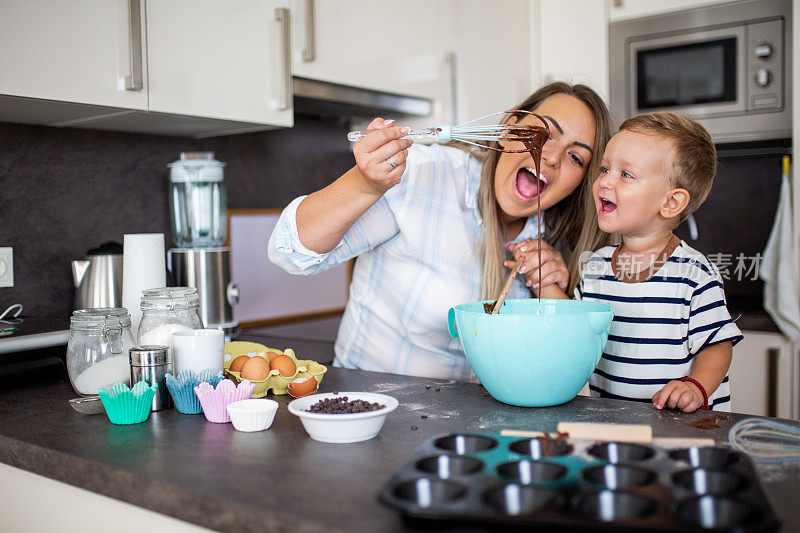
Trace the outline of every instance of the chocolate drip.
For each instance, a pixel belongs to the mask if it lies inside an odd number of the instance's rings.
[[[550,136],[549,126],[546,120],[538,114],[522,110],[513,110],[508,113],[523,113],[530,114],[538,118],[545,126],[538,126],[522,124],[514,124],[506,127],[504,141],[516,141],[524,143],[525,150],[514,150],[506,148],[498,148],[487,146],[488,149],[509,153],[520,153],[524,151],[529,152],[533,159],[536,171],[537,187],[537,228],[538,236],[541,236],[540,180],[539,180],[542,150]],[[485,313],[491,314],[496,301],[484,303]],[[541,245],[538,250],[539,266],[539,277],[541,281]],[[538,296],[540,302],[542,296]]]

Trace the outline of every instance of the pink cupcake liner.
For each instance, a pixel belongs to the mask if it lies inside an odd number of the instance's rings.
[[[207,382],[200,383],[194,389],[202,407],[204,415],[209,422],[216,423],[227,423],[231,421],[227,409],[227,405],[233,402],[243,400],[249,398],[255,385],[248,380],[244,379],[236,386],[232,380],[224,379],[217,384],[216,388]]]

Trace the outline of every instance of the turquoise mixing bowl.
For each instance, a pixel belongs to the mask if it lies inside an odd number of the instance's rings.
[[[466,303],[450,309],[448,315],[448,325],[451,336],[460,338],[466,356],[473,370],[485,388],[495,399],[508,404],[522,406],[550,406],[564,403],[574,398],[588,381],[602,355],[613,316],[612,306],[603,303],[575,300],[541,300],[541,306],[537,299],[507,299],[497,315],[484,313],[484,302]]]

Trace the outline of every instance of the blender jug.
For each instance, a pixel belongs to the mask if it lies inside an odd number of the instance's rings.
[[[223,168],[225,164],[214,159],[214,152],[182,152],[179,160],[169,164],[170,172],[170,211],[174,244],[181,248],[204,248],[221,246],[226,238],[227,227],[226,210],[226,193],[223,181]]]

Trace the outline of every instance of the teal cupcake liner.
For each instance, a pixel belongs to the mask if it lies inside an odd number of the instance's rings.
[[[183,414],[199,414],[204,411],[193,388],[201,383],[206,382],[215,387],[223,379],[223,375],[222,371],[215,371],[212,369],[207,369],[198,373],[192,370],[182,370],[177,376],[173,376],[170,372],[166,374],[166,385],[174,401],[177,410]]]
[[[147,382],[139,381],[131,390],[125,383],[118,383],[108,388],[100,387],[98,393],[109,419],[113,424],[124,425],[135,424],[143,422],[149,417],[153,399],[157,389],[158,385],[150,386]]]

